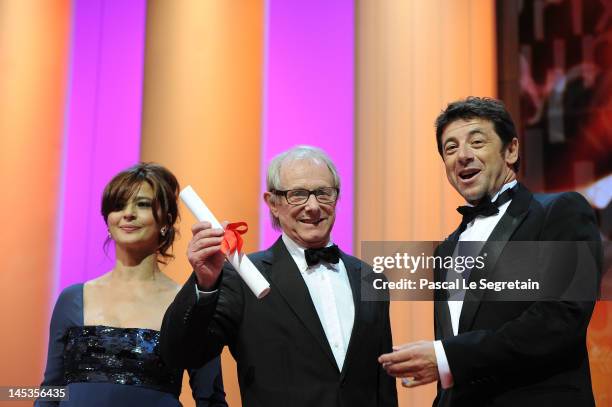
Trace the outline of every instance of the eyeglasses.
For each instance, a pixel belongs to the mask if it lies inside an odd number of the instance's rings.
[[[324,204],[331,204],[336,202],[339,192],[338,188],[328,187],[311,190],[301,189],[281,190],[272,189],[271,192],[276,195],[285,197],[289,205],[301,205],[306,203],[311,195],[314,195],[317,201]]]

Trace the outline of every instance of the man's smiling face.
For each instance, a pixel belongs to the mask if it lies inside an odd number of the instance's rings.
[[[315,196],[311,194],[306,203],[299,205],[290,205],[283,196],[273,196],[267,192],[266,200],[274,216],[278,218],[283,232],[296,243],[306,248],[314,248],[323,247],[329,242],[331,230],[335,220],[335,209],[336,203],[330,204],[325,204],[318,202]],[[283,190],[304,189],[312,191],[320,188],[335,187],[332,174],[326,164],[317,160],[306,159],[288,160],[283,163],[280,172],[280,184]]]
[[[516,174],[511,168],[518,158],[518,139],[514,138],[502,151],[502,141],[495,131],[493,123],[488,120],[477,118],[463,120],[456,120],[447,125],[442,134],[442,155],[448,180],[467,202],[476,204],[485,196],[494,194],[506,183],[516,179]]]

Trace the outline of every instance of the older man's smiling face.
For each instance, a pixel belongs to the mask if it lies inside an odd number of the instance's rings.
[[[283,196],[274,196],[267,192],[265,198],[273,215],[278,218],[283,232],[296,243],[306,248],[313,248],[324,247],[329,241],[331,232],[335,219],[335,209],[336,203],[330,204],[325,204],[318,202],[314,195],[310,195],[306,203],[299,205],[290,205]],[[327,187],[334,187],[333,177],[326,164],[317,160],[305,159],[298,159],[284,162],[281,167],[280,174],[281,190],[299,189],[314,190]]]
[[[516,174],[511,168],[518,158],[518,139],[514,138],[502,152],[502,141],[495,131],[493,123],[488,120],[477,118],[465,120],[457,120],[447,125],[442,134],[443,158],[448,180],[467,202],[477,204],[485,195],[493,195],[506,183],[516,179]]]

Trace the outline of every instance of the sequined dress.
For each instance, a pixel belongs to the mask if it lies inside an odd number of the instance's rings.
[[[168,407],[181,405],[178,398],[181,390],[183,370],[166,366],[159,356],[158,347],[159,331],[141,328],[122,328],[103,326],[83,326],[83,284],[78,284],[65,289],[58,299],[52,316],[47,365],[43,385],[61,385],[68,386],[69,399],[61,402],[36,401],[35,406],[110,406],[114,407],[133,406],[151,406]],[[197,406],[226,406],[218,357],[201,368],[189,371],[192,390]]]

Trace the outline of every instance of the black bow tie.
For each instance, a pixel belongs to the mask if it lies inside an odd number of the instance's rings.
[[[499,207],[503,205],[512,199],[514,192],[514,188],[509,188],[499,195],[497,199],[492,203],[489,196],[485,196],[476,206],[461,206],[456,209],[463,217],[460,228],[464,230],[467,225],[478,216],[482,216],[486,217],[495,215],[499,213]]]
[[[312,266],[324,261],[328,263],[335,264],[339,263],[340,256],[340,252],[338,246],[334,244],[334,245],[325,248],[307,249],[305,251],[305,259],[308,266]]]

